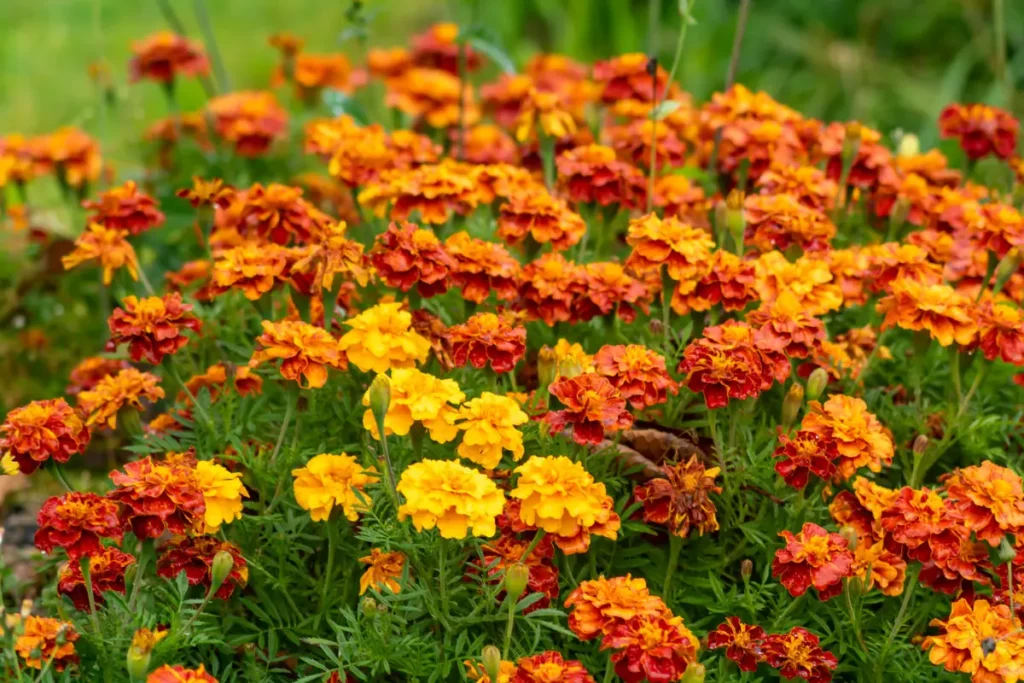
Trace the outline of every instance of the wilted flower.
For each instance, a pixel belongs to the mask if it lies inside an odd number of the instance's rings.
[[[441,379],[413,368],[396,368],[391,373],[391,386],[390,403],[384,421],[385,434],[408,435],[415,422],[420,422],[433,440],[439,443],[446,443],[454,439],[458,432],[456,425],[459,413],[456,407],[465,400],[465,396],[454,379]],[[375,439],[380,439],[377,421],[369,408],[363,415],[363,425]],[[369,391],[363,397],[362,405],[370,407],[370,396]]]
[[[709,496],[713,493],[721,493],[722,488],[714,483],[720,472],[720,468],[706,468],[695,454],[688,461],[660,467],[663,477],[657,477],[637,486],[634,492],[637,501],[643,504],[643,518],[645,522],[665,525],[672,534],[685,539],[693,531],[702,536],[705,532],[713,532],[719,529],[716,506]]]
[[[819,645],[819,638],[802,627],[793,627],[788,634],[772,634],[765,638],[762,648],[764,659],[770,666],[779,670],[780,675],[788,679],[799,677],[810,683],[829,683],[832,679],[832,671],[838,666],[838,660],[832,653],[822,650]]]
[[[89,573],[95,604],[102,604],[104,600],[103,593],[109,591],[125,594],[125,570],[137,561],[133,556],[109,545],[88,556]],[[84,575],[79,560],[69,556],[69,561],[59,569],[57,580],[57,590],[59,594],[68,596],[77,610],[84,611],[89,609],[89,589],[86,585]]]
[[[172,579],[184,572],[191,586],[202,585],[208,588],[212,585],[216,558],[222,552],[227,553],[233,560],[230,571],[215,592],[215,596],[221,599],[229,599],[236,587],[243,588],[248,581],[248,566],[239,549],[231,543],[211,536],[198,536],[194,537],[175,537],[159,548],[160,556],[157,561],[157,575]]]
[[[505,496],[489,478],[456,462],[426,459],[407,467],[403,472],[396,490],[406,498],[398,511],[400,521],[410,516],[417,531],[437,527],[442,538],[463,539],[468,533],[480,537],[490,537],[496,533],[495,518],[501,513],[505,503]]]
[[[337,339],[324,329],[301,321],[283,320],[279,321],[261,321],[264,332],[256,341],[261,346],[254,351],[248,365],[254,368],[265,362],[281,359],[280,372],[282,377],[301,383],[301,378],[305,377],[309,388],[321,388],[328,379],[327,367],[343,370],[347,367],[347,362]]]
[[[387,230],[377,235],[371,254],[371,261],[381,279],[390,287],[406,292],[415,286],[419,294],[427,298],[447,291],[449,270],[454,267],[454,262],[432,230],[419,228],[413,224],[402,222],[392,222]]]
[[[77,663],[79,659],[75,651],[75,642],[80,637],[72,623],[50,618],[30,615],[24,618],[22,632],[17,637],[14,644],[14,650],[23,660],[27,667],[40,670],[49,667],[58,672],[63,671],[69,665]]]
[[[372,467],[363,467],[354,456],[343,454],[320,454],[310,459],[304,467],[292,470],[295,497],[300,507],[309,511],[312,521],[328,521],[334,507],[340,507],[348,521],[357,521],[369,497],[362,493],[367,485],[378,480],[377,470]]]
[[[1006,111],[992,106],[981,104],[949,104],[940,114],[938,122],[941,138],[956,138],[969,159],[976,160],[992,154],[1006,160],[1016,151],[1019,123],[1013,115]]]
[[[65,463],[75,454],[84,452],[89,443],[91,435],[80,414],[69,406],[63,398],[31,402],[9,412],[0,427],[0,452],[10,456],[23,474],[31,474],[43,463],[51,459],[58,463]]]
[[[416,363],[425,361],[430,350],[430,342],[411,329],[412,315],[398,303],[381,303],[343,322],[352,329],[340,338],[339,348],[347,354],[349,360],[364,372],[384,373],[391,369],[414,367]]]
[[[205,515],[204,493],[200,487],[193,467],[189,465],[157,463],[148,456],[140,460],[126,463],[123,472],[115,471],[110,473],[110,477],[116,488],[108,494],[109,498],[123,505],[122,518],[139,539],[158,538],[166,531],[181,535],[194,531]]]
[[[360,580],[360,595],[365,594],[371,587],[380,592],[386,587],[393,593],[400,593],[401,587],[396,579],[401,578],[406,561],[406,556],[399,552],[385,552],[377,548],[372,548],[370,555],[359,558],[359,562],[368,566]]]
[[[206,460],[196,462],[195,475],[198,486],[203,492],[205,508],[204,521],[206,534],[215,534],[222,525],[241,518],[243,506],[242,499],[250,496],[242,482],[242,473],[228,471],[224,466]]]
[[[128,233],[123,230],[105,227],[96,223],[91,223],[86,230],[75,241],[75,249],[61,258],[65,269],[69,270],[87,261],[97,260],[103,269],[103,283],[108,286],[112,281],[114,272],[124,267],[134,281],[138,279],[138,263],[135,251],[126,238]]]
[[[579,444],[599,444],[607,433],[626,429],[632,425],[633,419],[626,407],[626,401],[612,383],[604,377],[595,373],[585,373],[574,377],[561,377],[550,385],[549,392],[562,403],[563,409],[549,412],[544,418],[554,432],[560,432],[572,425],[572,439]]]
[[[126,406],[139,411],[144,410],[143,399],[152,402],[164,397],[164,390],[158,386],[160,379],[154,375],[131,368],[126,368],[114,375],[110,375],[99,381],[93,389],[81,392],[78,397],[79,408],[88,416],[86,424],[91,425],[105,426],[111,429],[116,428],[118,412]]]
[[[814,523],[806,522],[798,536],[784,530],[778,535],[786,540],[786,546],[776,551],[772,567],[772,573],[794,597],[799,597],[812,586],[817,590],[819,599],[825,602],[843,591],[843,579],[852,575],[853,556],[848,547],[848,540],[839,534],[831,533]]]
[[[173,293],[160,297],[153,296],[140,299],[133,295],[125,297],[122,302],[123,308],[115,308],[108,320],[111,335],[110,344],[114,346],[124,343],[128,344],[131,358],[135,363],[143,359],[158,365],[165,356],[174,354],[189,341],[183,333],[186,328],[197,333],[201,330],[201,322],[191,313],[193,306],[182,302],[181,294]]]
[[[457,451],[459,456],[478,464],[487,469],[494,469],[500,463],[503,450],[510,451],[514,461],[520,460],[524,456],[523,434],[517,427],[527,422],[529,418],[514,399],[484,391],[479,397],[465,402],[459,409],[459,422],[457,426],[459,430],[465,432]]]
[[[70,492],[63,495],[47,498],[37,516],[38,529],[35,534],[35,545],[39,550],[48,553],[59,547],[63,548],[72,562],[77,562],[81,557],[95,555],[102,551],[102,538],[110,538],[120,542],[123,535],[123,529],[119,515],[118,505],[113,501],[91,493]]]

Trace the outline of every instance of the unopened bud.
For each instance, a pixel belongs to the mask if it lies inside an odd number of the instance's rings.
[[[151,653],[142,651],[133,647],[128,650],[126,661],[126,669],[132,681],[144,681],[148,673],[151,657]]]
[[[375,616],[377,612],[377,601],[372,597],[365,597],[361,604],[361,610],[365,616]]]
[[[895,230],[903,226],[908,216],[911,206],[909,200],[904,197],[899,197],[893,204],[889,218],[889,222],[895,234]]]
[[[855,529],[849,525],[844,525],[839,532],[842,537],[847,540],[848,547],[851,551],[856,549],[859,538]]]
[[[389,409],[391,400],[391,385],[390,380],[386,374],[377,374],[373,381],[372,381],[368,390],[368,398],[372,415],[373,415],[378,425],[383,424],[386,415]]]
[[[726,199],[726,205],[725,224],[728,231],[738,240],[742,239],[745,228],[745,220],[744,209],[745,195],[741,190],[733,189],[728,195]]]
[[[927,449],[929,444],[929,439],[925,434],[920,434],[914,439],[912,446],[912,451],[915,457],[921,457]]]
[[[557,356],[553,348],[545,345],[539,350],[537,362],[538,378],[540,386],[544,387],[549,385],[556,379],[557,365]]]
[[[486,645],[481,652],[481,661],[484,669],[492,683],[496,683],[499,679],[502,658],[500,650],[495,645]]]
[[[1017,557],[1017,551],[1013,544],[1009,540],[1007,536],[1004,536],[1000,542],[998,553],[999,558],[1003,564],[1012,562]]]
[[[681,683],[703,683],[705,679],[706,670],[705,666],[697,662],[693,662],[687,667],[683,677],[680,679]]]
[[[920,155],[920,145],[919,138],[914,134],[910,133],[906,133],[901,136],[897,153],[898,157],[904,158]]]
[[[55,643],[59,646],[66,644],[67,640],[67,633],[69,628],[69,624],[62,624],[59,628],[55,637]]]
[[[665,326],[661,320],[656,318],[649,321],[648,327],[651,334],[657,337],[663,337],[664,335]]]
[[[1021,256],[1018,248],[1011,248],[1003,258],[999,261],[994,274],[995,278],[993,286],[993,292],[997,293],[1001,291],[1008,280],[1017,271],[1021,264]]]
[[[583,367],[576,358],[564,358],[557,363],[557,376],[563,378],[572,378],[583,374]]]
[[[234,566],[234,557],[227,551],[222,550],[216,553],[213,560],[211,568],[211,577],[210,594],[214,594],[221,586],[228,577]]]
[[[781,425],[784,430],[788,430],[795,421],[798,414],[803,404],[804,396],[804,389],[802,385],[798,383],[794,383],[788,391],[784,399],[782,407]]]
[[[510,599],[516,602],[526,590],[529,578],[529,570],[524,564],[516,563],[506,569],[505,576],[505,589]]]
[[[829,380],[828,372],[824,368],[818,367],[813,370],[808,377],[806,389],[806,396],[808,400],[816,400],[821,396],[828,384]]]
[[[753,564],[752,560],[748,558],[749,559],[745,559],[741,562],[740,569],[741,576],[744,581],[748,581],[751,577],[753,572]]]

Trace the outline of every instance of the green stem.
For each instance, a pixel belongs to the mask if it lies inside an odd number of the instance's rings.
[[[212,61],[218,84],[222,92],[231,91],[231,85],[206,9],[204,0],[194,0],[194,9],[201,32]]]
[[[786,608],[776,618],[773,622],[771,630],[775,630],[797,607],[802,604],[808,593],[805,593],[795,599],[790,600]]]
[[[670,597],[670,591],[673,577],[678,565],[678,560],[683,543],[683,539],[670,531],[669,542],[669,557],[663,590],[663,600],[669,603]]]
[[[68,482],[64,473],[62,464],[54,460],[50,460],[50,471],[54,478],[66,491],[71,492],[75,490]]]
[[[516,602],[510,594],[506,594],[507,610],[507,615],[503,646],[502,657],[503,660],[508,660],[514,626]]]
[[[91,621],[93,629],[98,638],[102,635],[96,611],[96,605],[94,591],[91,576],[90,560],[87,555],[79,560],[81,570],[86,588]]]
[[[879,681],[883,680],[881,676],[886,656],[898,630],[902,627],[906,612],[909,606],[910,600],[917,582],[918,575],[915,573],[904,590],[904,596],[898,613],[889,634],[877,659],[876,672],[876,677]]]
[[[139,264],[136,270],[143,286],[149,296],[156,296],[155,291],[147,276],[143,265]]]
[[[993,0],[993,29],[996,49],[995,60],[995,66],[996,76],[1005,89],[1004,96],[1006,105],[1012,106],[1013,100],[1013,81],[1007,68],[1007,47],[1005,13],[1005,0]]]
[[[282,424],[270,459],[271,465],[275,462],[282,445],[286,431],[294,411],[295,411],[298,398],[297,392],[292,392],[292,396],[286,406],[286,410]]]
[[[145,569],[153,544],[153,540],[145,540],[142,543],[138,561],[136,565],[135,578],[133,582],[131,595],[128,604],[128,612],[133,614],[137,602],[141,587],[143,576],[143,570]]]
[[[865,643],[862,635],[858,613],[854,610],[850,594],[849,585],[850,579],[846,579],[843,591],[845,602],[851,621],[853,625],[855,634],[860,645],[865,654],[868,655],[868,649]]]
[[[328,593],[331,583],[335,559],[336,545],[336,540],[335,525],[330,516],[326,521],[326,526],[328,549],[327,563],[323,577],[323,586],[321,592],[321,603],[320,612],[317,618],[317,626],[319,626],[320,618],[326,610],[328,603]]]
[[[200,614],[205,610],[213,595],[214,591],[214,587],[211,585],[199,607],[192,615],[189,620],[182,629],[183,633],[189,632],[194,623]]]
[[[543,166],[543,172],[545,185],[550,191],[553,187],[555,182],[555,161],[554,157],[555,149],[555,140],[541,130],[538,130],[538,140]]]
[[[975,378],[968,390],[960,402],[959,409],[956,416],[958,420],[965,413],[972,398],[980,386],[991,364],[983,362],[981,366],[976,373]]]
[[[960,364],[960,360],[957,346],[951,344],[949,353],[950,359],[951,377],[958,405],[962,402],[962,390]]]
[[[609,656],[607,661],[603,683],[611,683],[614,677],[614,664]]]

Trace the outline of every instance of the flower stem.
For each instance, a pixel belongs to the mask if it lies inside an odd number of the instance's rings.
[[[968,390],[960,402],[959,409],[956,416],[958,420],[965,412],[973,396],[976,392],[988,371],[990,363],[982,363],[975,375],[975,378]]]
[[[80,559],[80,567],[86,588],[91,621],[94,631],[99,638],[101,631],[96,611],[96,605],[93,584],[91,579],[90,558],[87,556]]]
[[[204,0],[194,0],[194,9],[202,35],[214,66],[214,70],[218,84],[222,92],[231,91],[231,85],[206,9]]]
[[[506,594],[507,610],[507,615],[506,626],[503,645],[502,656],[502,660],[508,660],[514,626],[516,600],[512,599],[511,595]]]
[[[291,398],[286,405],[286,410],[282,424],[276,441],[274,450],[272,454],[270,462],[274,463],[283,443],[284,437],[292,415],[296,407],[298,396],[294,392]]]
[[[545,185],[550,191],[553,188],[555,180],[555,140],[541,130],[538,130],[538,140],[543,166],[543,173]]]
[[[51,460],[50,463],[50,471],[55,479],[66,491],[71,492],[75,490],[71,487],[67,480],[61,463]]]
[[[876,680],[882,680],[881,675],[886,656],[898,630],[902,626],[906,612],[909,606],[910,600],[917,583],[918,575],[915,573],[905,588],[903,600],[891,630],[877,658],[876,671]]]
[[[850,579],[846,579],[846,585],[844,586],[843,593],[849,616],[853,625],[855,634],[860,645],[865,654],[868,655],[868,649],[864,641],[860,626],[859,615],[854,609],[850,595],[849,585]]]
[[[673,576],[677,568],[679,556],[683,543],[683,539],[675,534],[670,532],[669,541],[669,557],[663,590],[663,600],[668,602],[670,598],[670,592]]]

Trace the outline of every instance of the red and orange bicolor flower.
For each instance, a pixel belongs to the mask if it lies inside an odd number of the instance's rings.
[[[139,539],[157,538],[167,531],[181,535],[191,532],[202,522],[205,511],[205,500],[191,463],[155,463],[150,456],[137,461],[125,463],[124,472],[112,471],[110,477],[116,488],[109,493],[109,498],[123,505],[122,518]]]
[[[165,356],[174,354],[189,341],[183,332],[187,329],[197,333],[201,330],[201,322],[191,313],[192,305],[183,303],[180,293],[174,293],[161,297],[148,297],[141,299],[130,295],[122,300],[123,308],[116,308],[107,321],[111,332],[110,346],[114,349],[119,344],[128,344],[131,358],[136,362],[144,359],[153,364],[159,364]]]
[[[10,454],[23,474],[31,474],[42,464],[50,460],[65,464],[75,453],[83,453],[88,445],[91,437],[90,431],[79,412],[71,408],[63,398],[31,402],[9,412],[0,427],[0,451]]]
[[[817,590],[819,599],[825,602],[843,591],[843,579],[852,575],[854,558],[848,547],[848,540],[840,534],[830,532],[814,523],[806,522],[799,534],[795,535],[788,531],[783,531],[778,535],[786,541],[786,546],[776,551],[771,571],[794,598],[801,596],[812,586]]]
[[[157,227],[164,222],[165,216],[157,207],[157,203],[150,195],[140,191],[134,181],[128,181],[122,185],[115,187],[100,194],[97,200],[82,201],[82,207],[94,213],[88,219],[90,223],[98,223],[110,229],[122,230],[134,235]]]
[[[57,547],[63,548],[72,562],[76,564],[80,557],[95,555],[103,551],[102,539],[107,538],[120,542],[123,535],[123,526],[119,517],[119,509],[116,502],[92,493],[70,492],[61,496],[52,497],[46,500],[37,516],[38,529],[35,535],[35,544],[41,551],[49,553]]]

